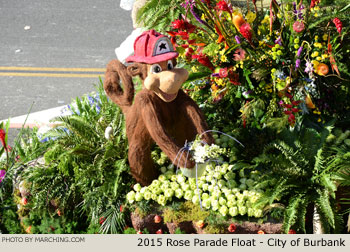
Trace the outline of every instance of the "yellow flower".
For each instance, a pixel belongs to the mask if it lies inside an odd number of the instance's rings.
[[[322,37],[323,40],[326,41],[328,40],[328,35],[326,34],[325,33]]]
[[[269,24],[270,20],[270,17],[267,15],[266,14],[264,18],[261,22],[261,24]]]
[[[220,59],[222,62],[228,62],[226,55],[222,55]]]
[[[295,38],[294,41],[295,44],[298,44],[300,42],[299,38]]]
[[[278,18],[281,18],[282,16],[279,12],[277,15]]]
[[[316,59],[317,61],[321,61],[322,59],[322,57],[318,56]]]
[[[318,118],[317,122],[321,122],[321,118]]]
[[[311,57],[318,57],[319,56],[319,52],[318,51],[314,51],[311,55]]]
[[[253,22],[256,18],[256,14],[250,11],[249,10],[246,16],[246,19],[248,23],[253,23]]]
[[[328,58],[328,55],[326,54],[322,54],[322,58],[323,60]]]
[[[191,71],[195,73],[196,72],[198,72],[198,69],[194,66],[192,66]]]
[[[271,68],[271,73],[275,73],[277,71],[274,67],[272,70]]]
[[[320,63],[318,61],[314,60],[310,61],[312,62],[314,68],[316,69],[317,67]]]
[[[319,36],[317,35],[314,37],[315,41],[318,41]]]
[[[313,46],[320,48],[322,48],[322,44],[318,42],[313,44],[315,45]]]
[[[314,17],[318,17],[318,13],[316,11],[314,14]]]

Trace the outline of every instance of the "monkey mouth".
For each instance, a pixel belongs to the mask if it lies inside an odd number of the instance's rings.
[[[174,100],[177,96],[178,92],[174,93],[175,94],[170,94],[166,93],[159,89],[158,89],[160,96],[165,102],[170,102]]]

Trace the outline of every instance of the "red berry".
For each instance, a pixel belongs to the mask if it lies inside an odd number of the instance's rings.
[[[122,211],[123,213],[123,205],[121,205],[119,209],[121,213]]]
[[[262,230],[260,230],[256,233],[259,234],[264,234],[266,233]]]
[[[199,228],[203,228],[205,224],[203,220],[198,220],[200,221],[196,222],[196,226]]]
[[[155,215],[154,220],[155,223],[160,223],[162,220],[161,216],[157,215]]]
[[[291,228],[288,232],[288,234],[296,234],[296,231],[292,229]]]
[[[228,230],[230,233],[234,233],[236,230],[236,226],[234,224],[230,224],[228,228]]]
[[[139,230],[138,232],[137,230],[137,234],[141,234],[143,233]]]
[[[28,201],[29,200],[25,197],[24,197],[21,199],[21,203],[23,206],[27,205]]]
[[[162,229],[160,229],[156,231],[156,234],[163,234],[163,233]]]

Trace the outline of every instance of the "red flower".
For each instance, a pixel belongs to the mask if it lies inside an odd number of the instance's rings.
[[[296,234],[296,231],[292,229],[291,228],[288,232],[288,234]]]
[[[193,54],[192,59],[197,59],[200,64],[207,67],[213,71],[215,70],[215,69],[208,56],[201,53],[202,54],[194,55]]]
[[[335,25],[339,34],[341,34],[341,33],[343,26],[343,25],[339,18],[337,18],[337,17],[333,19],[333,22]]]
[[[292,127],[295,123],[295,118],[294,114],[290,114],[288,118],[288,121]]]
[[[305,28],[305,26],[303,22],[297,21],[295,22],[294,22],[293,26],[293,30],[298,33],[302,32]]]
[[[5,139],[6,137],[6,133],[4,129],[0,129],[0,140],[6,151],[7,151],[7,147]]]
[[[185,27],[185,21],[183,20],[178,19],[172,22],[171,23],[171,27],[174,29],[184,29]]]
[[[320,1],[321,0],[312,0],[310,6],[310,8],[312,8],[316,6]]]
[[[102,225],[106,219],[105,217],[100,217],[99,220],[100,225]]]
[[[230,224],[228,228],[228,230],[230,233],[234,233],[236,230],[236,226],[234,224]]]
[[[245,23],[240,26],[240,32],[244,38],[246,38],[251,44],[252,38],[252,36],[251,27],[249,23]]]
[[[227,1],[222,0],[218,2],[216,6],[219,10],[224,11],[230,12],[230,10],[227,3],[225,2]]]
[[[123,212],[123,205],[120,205],[120,209],[119,207],[120,212]]]

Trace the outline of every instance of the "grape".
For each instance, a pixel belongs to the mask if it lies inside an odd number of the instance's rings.
[[[230,207],[232,207],[237,205],[237,202],[234,200],[228,200],[227,202],[227,206]]]
[[[235,178],[235,173],[231,172],[233,171],[228,171],[224,176],[224,178],[228,181],[236,179]]]
[[[194,204],[198,204],[199,202],[199,196],[198,195],[194,195],[192,198],[192,203]]]
[[[145,200],[150,200],[152,195],[152,193],[147,190],[146,190],[143,195],[143,196]]]
[[[246,184],[242,184],[238,187],[242,190],[246,190],[247,186]]]
[[[139,192],[136,192],[135,196],[135,200],[137,201],[141,201],[143,199],[143,195]]]
[[[158,195],[157,194],[152,192],[151,197],[152,200],[157,201]]]
[[[226,186],[226,182],[224,180],[220,179],[218,182],[218,186],[221,188],[224,188]]]
[[[207,193],[202,193],[201,197],[204,199],[209,199],[209,194]]]
[[[227,194],[229,195],[226,195],[227,200],[230,201],[235,201],[235,197],[236,199],[235,195],[231,194]]]
[[[180,185],[176,182],[172,182],[171,181],[170,186],[172,190],[176,190],[176,189],[180,188]]]
[[[219,212],[224,216],[226,216],[228,212],[228,210],[227,206],[224,205],[220,207]]]
[[[210,209],[211,205],[211,200],[209,199],[204,199],[202,203],[203,207],[207,208],[205,209]]]
[[[183,190],[181,189],[176,189],[175,192],[175,197],[179,198],[179,199],[183,197]]]
[[[171,198],[174,194],[174,190],[173,190],[169,188],[164,191],[164,195],[168,198]]]
[[[239,214],[238,209],[236,206],[232,206],[234,207],[230,207],[229,210],[229,214],[233,217],[238,215]]]
[[[160,169],[162,174],[166,173],[167,169],[167,168],[163,166],[164,167],[160,167],[162,168]]]
[[[133,188],[136,192],[139,192],[141,189],[141,185],[138,183],[134,185]]]
[[[128,201],[130,202],[128,203],[133,203],[135,199],[135,192],[134,191],[130,191],[127,195],[128,196],[126,196]]]
[[[187,190],[186,192],[185,190],[184,198],[187,200],[192,200],[193,195],[193,191],[189,190]]]
[[[219,200],[219,204],[222,205],[226,205],[227,203],[226,199],[224,197],[220,197]]]
[[[219,205],[219,204],[218,200],[211,200],[211,202],[212,210],[215,211],[218,209]]]
[[[204,191],[208,191],[209,189],[209,184],[205,183],[202,185],[203,192]]]
[[[158,178],[159,181],[164,182],[166,180],[166,176],[163,174],[161,174]]]
[[[166,204],[166,197],[163,195],[159,195],[157,198],[157,203],[163,206],[167,205]]]
[[[247,212],[247,207],[243,206],[238,206],[238,210],[240,215],[245,215]]]

